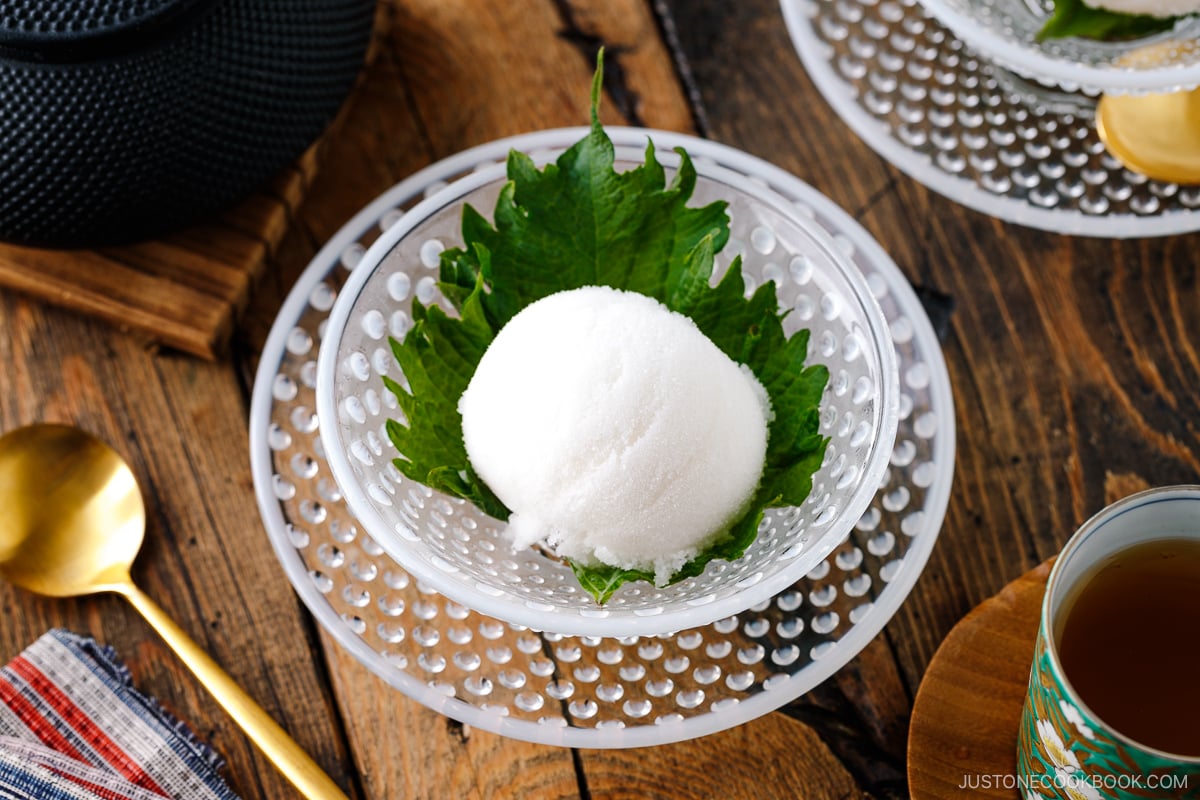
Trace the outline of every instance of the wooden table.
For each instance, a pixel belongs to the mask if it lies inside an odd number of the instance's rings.
[[[116,444],[148,488],[149,535],[134,577],[357,798],[787,798],[904,797],[907,719],[924,669],[946,632],[973,606],[1058,550],[1078,524],[1108,501],[1143,486],[1200,481],[1200,238],[1194,235],[1125,242],[1064,237],[1001,223],[934,195],[873,154],[830,110],[800,67],[775,0],[528,0],[390,0],[379,55],[325,154],[323,167],[235,336],[234,354],[216,364],[152,348],[103,324],[10,294],[0,298],[0,428],[45,420],[79,423]],[[877,237],[929,304],[943,341],[957,403],[958,455],[954,489],[941,537],[920,582],[887,629],[835,678],[781,710],[726,733],[644,751],[573,751],[528,744],[464,727],[406,698],[354,661],[313,622],[278,567],[256,510],[247,453],[247,406],[257,355],[283,296],[314,252],[354,212],[393,183],[434,160],[500,136],[586,122],[587,87],[596,47],[604,44],[610,69],[603,120],[698,133],[769,159],[829,195]],[[140,685],[214,743],[229,761],[228,779],[245,798],[289,798],[293,793],[130,609],[112,597],[55,602],[1,587],[0,658],[8,659],[52,625],[90,633],[119,648]]]

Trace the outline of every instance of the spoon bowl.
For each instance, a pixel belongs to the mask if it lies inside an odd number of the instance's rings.
[[[1096,113],[1097,131],[1109,152],[1126,167],[1154,179],[1171,183],[1200,184],[1200,89],[1188,91],[1142,95],[1105,95],[1098,103]]]
[[[0,575],[9,582],[42,595],[65,597],[111,590],[126,580],[144,537],[145,510],[135,477],[120,456],[103,442],[78,429],[59,425],[38,425],[19,429],[0,438],[0,506],[6,510],[0,525]]]
[[[326,800],[346,800],[343,792],[283,729],[151,599],[133,584],[129,571],[145,536],[145,507],[135,476],[121,457],[110,446],[84,431],[67,426],[42,424],[18,429],[0,437],[0,566],[0,577],[25,589],[56,598],[112,591],[128,599],[248,736],[305,797]]]

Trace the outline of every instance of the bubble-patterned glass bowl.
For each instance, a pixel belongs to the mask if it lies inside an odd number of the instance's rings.
[[[1038,41],[1037,34],[1053,12],[1053,0],[920,0],[927,11],[983,56],[1022,76],[1046,85],[1087,94],[1169,92],[1193,88],[1200,84],[1200,16],[1185,17],[1172,30],[1136,39],[1110,42],[1074,37]]]
[[[869,504],[887,468],[897,425],[898,383],[895,352],[885,320],[862,275],[831,238],[782,197],[729,171],[701,161],[693,206],[721,199],[730,202],[731,241],[717,258],[718,277],[736,254],[742,255],[748,292],[767,279],[776,281],[788,331],[810,328],[810,361],[828,365],[831,375],[821,408],[821,430],[831,441],[809,497],[800,507],[769,509],[752,548],[737,562],[714,561],[702,575],[660,589],[642,581],[624,586],[602,607],[581,589],[569,567],[537,549],[513,550],[501,524],[470,505],[403,478],[391,461],[398,455],[385,434],[385,421],[400,414],[394,399],[382,386],[381,375],[403,379],[388,347],[388,336],[403,337],[409,325],[411,301],[440,303],[451,312],[435,284],[440,251],[461,244],[459,229],[464,202],[488,214],[505,179],[503,165],[490,165],[446,187],[403,215],[366,253],[336,300],[321,345],[317,374],[317,402],[322,444],[334,477],[355,517],[384,549],[411,574],[458,603],[507,622],[563,635],[621,636],[662,634],[708,624],[766,600],[811,571],[843,541]],[[641,148],[617,149],[618,170],[641,162]],[[664,150],[660,158],[669,170],[677,164],[677,156]]]

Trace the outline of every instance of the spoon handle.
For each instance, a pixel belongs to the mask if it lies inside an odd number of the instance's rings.
[[[135,608],[175,653],[271,762],[305,797],[311,800],[349,800],[341,790],[294,740],[204,651],[147,595],[130,582],[116,590],[128,599]]]

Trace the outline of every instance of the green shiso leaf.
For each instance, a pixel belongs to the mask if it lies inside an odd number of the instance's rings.
[[[402,342],[390,339],[392,350],[402,370],[407,387],[385,376],[384,384],[397,398],[405,421],[390,419],[387,424],[388,436],[402,456],[394,461],[398,470],[407,477],[448,494],[466,499],[491,516],[506,520],[510,512],[475,473],[469,462],[463,441],[461,420],[456,405],[495,333],[485,318],[480,301],[483,293],[483,280],[478,277],[474,289],[455,304],[461,317],[452,318],[435,305],[425,306],[414,300],[412,311],[414,323]]]
[[[405,419],[390,421],[386,431],[402,456],[394,462],[403,475],[443,492],[468,500],[490,516],[506,521],[511,513],[471,468],[465,448],[457,405],[487,347],[504,324],[530,303],[557,292],[598,284],[643,293],[688,316],[727,356],[749,367],[767,390],[775,417],[769,427],[766,463],[760,485],[744,512],[715,542],[672,576],[671,583],[700,574],[712,559],[735,560],[755,539],[766,507],[798,505],[807,497],[828,441],[819,434],[818,404],[828,378],[826,367],[805,365],[808,331],[786,337],[774,283],[764,283],[747,299],[738,258],[715,287],[711,283],[715,256],[730,237],[726,202],[688,208],[697,175],[688,154],[678,148],[681,163],[669,185],[649,141],[643,165],[618,174],[614,167],[614,148],[598,119],[603,60],[599,59],[592,89],[591,126],[588,135],[540,171],[527,155],[511,151],[507,163],[507,178],[490,222],[469,205],[463,209],[462,230],[465,246],[441,253],[439,289],[458,312],[457,318],[413,300],[413,326],[402,341],[391,340],[407,386],[385,378],[386,387],[396,395]],[[625,582],[655,579],[652,573],[597,564],[570,564],[582,587],[602,604]]]
[[[618,588],[626,583],[642,580],[651,582],[655,579],[653,573],[641,570],[628,570],[602,564],[590,565],[582,565],[575,562],[568,561],[582,588],[586,591],[600,604],[604,604]]]
[[[482,275],[488,287],[481,300],[490,323],[498,330],[523,308],[549,294],[586,286],[605,285],[646,294],[668,305],[675,297],[697,295],[706,279],[701,259],[692,253],[703,240],[711,238],[713,252],[724,246],[729,234],[724,202],[693,209],[686,206],[697,180],[694,168],[687,158],[668,187],[652,143],[647,145],[645,163],[619,175],[614,169],[614,147],[597,119],[600,70],[593,85],[592,127],[586,137],[540,171],[526,154],[512,151],[507,160],[508,183],[503,187],[494,212],[494,226],[470,206],[464,212],[462,231],[467,248],[443,253],[441,280],[450,287],[452,301],[474,285],[476,275]]]
[[[1071,37],[1077,37],[1108,41],[1136,38],[1172,29],[1179,17],[1163,18],[1146,15],[1123,14],[1087,5],[1081,0],[1054,0],[1054,12],[1039,32],[1037,39],[1042,40]]]

